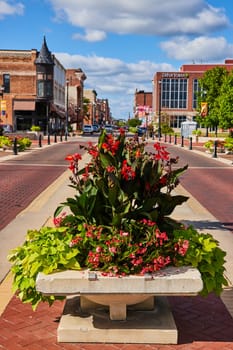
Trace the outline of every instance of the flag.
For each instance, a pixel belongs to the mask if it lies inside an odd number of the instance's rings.
[[[201,102],[201,115],[202,117],[206,117],[208,113],[208,103],[206,102]]]

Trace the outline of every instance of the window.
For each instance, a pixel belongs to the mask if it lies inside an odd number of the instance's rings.
[[[4,93],[10,93],[10,74],[3,74],[3,79]]]
[[[184,116],[176,115],[174,115],[170,117],[170,126],[173,128],[179,128],[181,127],[181,123],[187,120],[186,116],[182,115]]]
[[[161,107],[164,108],[179,109],[183,109],[187,108],[187,84],[188,80],[186,79],[176,79],[170,78],[172,79],[164,79],[162,80],[161,93]]]
[[[41,80],[43,81],[38,81],[37,85],[38,89],[37,93],[38,95],[38,97],[44,98],[48,98],[52,96],[52,82],[50,81],[45,81]]]
[[[43,99],[51,98],[53,95],[53,79],[52,81],[53,75],[49,73],[39,72],[37,74],[37,96],[40,98],[45,98]]]

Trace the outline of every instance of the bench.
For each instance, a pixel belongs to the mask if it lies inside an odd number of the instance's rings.
[[[45,295],[58,295],[67,297],[66,303],[58,329],[58,342],[99,342],[122,343],[165,343],[176,344],[178,337],[176,326],[170,309],[165,296],[189,296],[196,295],[202,290],[203,284],[200,273],[197,269],[189,267],[168,267],[155,273],[142,276],[134,275],[119,277],[112,277],[104,276],[100,273],[87,270],[76,271],[68,270],[47,275],[39,273],[37,278],[36,287],[38,291]]]

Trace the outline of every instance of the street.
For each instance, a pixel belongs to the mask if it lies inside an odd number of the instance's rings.
[[[180,178],[181,185],[217,219],[225,228],[233,232],[233,198],[232,194],[233,190],[233,169],[232,165],[223,163],[213,158],[200,155],[192,151],[178,147],[168,145],[167,149],[173,156],[178,155],[180,158],[178,165],[183,166],[185,163],[189,165],[188,170]]]
[[[81,154],[85,151],[78,146],[83,145],[91,141],[96,143],[98,136],[91,136],[81,137],[81,136],[72,141],[55,144],[51,146],[36,150],[18,157],[16,156],[9,160],[0,163],[0,169],[1,173],[0,180],[1,195],[0,206],[1,214],[0,229],[6,226],[19,212],[25,208],[48,186],[67,169],[68,164],[65,160],[66,155],[78,152]],[[233,198],[232,194],[233,184],[233,169],[232,165],[225,164],[217,160],[171,144],[165,144],[172,157],[179,156],[179,167],[188,164],[190,168],[180,177],[181,185],[193,196],[214,216],[218,219],[223,227],[233,232]],[[151,140],[148,145],[148,149],[153,150],[153,143]]]

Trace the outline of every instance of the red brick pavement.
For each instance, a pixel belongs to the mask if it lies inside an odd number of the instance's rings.
[[[177,345],[137,344],[113,344],[57,343],[56,335],[59,319],[61,315],[64,303],[56,301],[51,308],[46,304],[41,304],[35,312],[33,312],[30,305],[21,303],[17,298],[13,297],[0,318],[0,349],[5,350],[40,350],[44,349],[53,350],[67,350],[71,349],[84,350],[187,350],[233,350],[233,320],[221,300],[221,299],[212,294],[205,298],[199,296],[195,297],[168,297],[170,302],[179,332],[179,340]]]
[[[0,181],[1,187],[1,191],[0,212],[2,213],[0,223],[0,230],[6,226],[10,221],[11,223],[12,218],[18,214],[25,208],[44,190],[54,181],[58,178],[62,172],[66,170],[63,166],[59,167],[50,167],[49,170],[39,166],[23,166],[17,165],[17,168],[7,166],[1,163],[1,177]],[[15,190],[12,193],[12,185],[14,185]],[[24,180],[22,183],[22,176]]]

